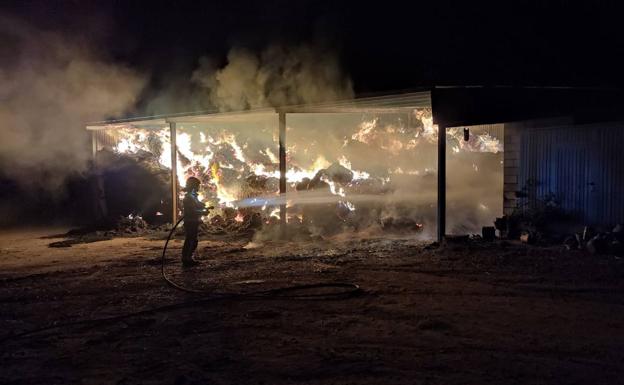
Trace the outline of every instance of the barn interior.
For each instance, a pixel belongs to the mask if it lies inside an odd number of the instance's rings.
[[[233,221],[256,233],[264,229],[264,237],[279,235],[272,227],[276,225],[300,236],[319,237],[345,232],[373,234],[380,231],[418,234],[420,239],[433,239],[436,233],[438,126],[434,124],[429,91],[359,99],[330,104],[293,106],[271,109],[221,113],[205,113],[98,123],[87,126],[93,136],[93,155],[98,174],[97,217],[110,222],[123,217],[140,217],[150,224],[160,224],[178,219],[185,180],[193,175],[203,181],[199,197],[216,208],[205,220],[208,227],[240,229]],[[478,233],[503,213],[503,125],[490,124],[470,127],[453,127],[446,130],[448,173],[446,187],[449,207],[449,234]],[[129,172],[142,172],[149,180],[126,177]],[[137,170],[127,169],[132,163]]]

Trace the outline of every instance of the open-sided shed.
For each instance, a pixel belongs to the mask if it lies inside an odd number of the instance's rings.
[[[276,132],[279,181],[279,194],[285,194],[288,168],[287,145],[290,139],[286,127],[301,117],[325,122],[306,127],[333,127],[325,117],[339,117],[373,115],[393,116],[409,127],[417,112],[428,114],[432,119],[430,127],[421,128],[421,135],[428,134],[438,142],[434,168],[437,173],[437,238],[442,239],[447,232],[447,135],[437,135],[439,129],[447,133],[452,128],[504,123],[505,154],[504,159],[504,191],[505,212],[509,213],[520,202],[517,193],[522,187],[522,178],[530,179],[543,168],[530,167],[538,156],[535,150],[546,138],[539,129],[558,126],[560,132],[566,132],[566,128],[581,124],[595,123],[579,130],[586,132],[605,126],[600,122],[621,120],[620,103],[623,99],[620,91],[599,89],[510,87],[480,87],[436,87],[423,91],[362,98],[336,102],[266,108],[241,111],[208,111],[107,121],[88,124],[87,129],[92,131],[94,154],[104,146],[118,139],[104,133],[119,130],[145,129],[166,131],[170,148],[166,151],[171,174],[172,217],[176,218],[179,214],[178,203],[178,133],[208,127],[212,124],[253,124],[256,132],[266,130],[266,143],[271,143],[270,132]],[[566,170],[573,164],[578,168],[607,170],[602,177],[602,195],[594,200],[622,193],[622,178],[618,174],[624,157],[611,149],[621,138],[622,129],[612,128],[601,137],[600,143],[580,143],[583,153],[607,152],[611,155],[594,162],[587,156],[581,159],[576,155],[580,147],[560,145],[555,159],[546,157],[547,150],[540,149],[542,162],[559,170]],[[580,177],[565,176],[559,171],[556,177],[540,175],[540,185],[562,190],[553,192],[565,195],[564,190],[574,183],[590,186],[596,191],[596,182],[584,179],[597,173],[586,172]],[[602,211],[616,213],[607,217],[610,222],[624,220],[623,202],[612,199],[609,204],[600,206]],[[570,210],[588,209],[587,198],[577,198],[575,202],[565,200]],[[286,202],[280,202],[280,221],[286,223]],[[588,218],[600,219],[595,212],[584,214]],[[552,178],[559,178],[559,184],[553,185]],[[321,129],[315,135],[327,135]],[[584,191],[577,193],[586,197],[588,193]],[[302,136],[293,140],[307,140]]]

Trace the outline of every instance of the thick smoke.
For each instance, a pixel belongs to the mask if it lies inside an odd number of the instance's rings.
[[[288,48],[274,45],[257,54],[242,48],[233,48],[227,56],[227,64],[222,68],[216,68],[213,61],[207,58],[200,59],[200,65],[192,76],[192,80],[208,94],[212,105],[222,111],[238,110],[271,106],[291,105],[339,100],[353,97],[352,83],[348,77],[344,75],[340,68],[337,57],[331,50],[306,45]]]
[[[84,123],[116,117],[133,106],[144,84],[144,78],[128,68],[110,63],[99,58],[86,43],[51,32],[38,30],[22,23],[18,20],[0,15],[0,171],[6,176],[24,185],[54,191],[61,187],[67,176],[84,170],[90,155],[90,147]]]

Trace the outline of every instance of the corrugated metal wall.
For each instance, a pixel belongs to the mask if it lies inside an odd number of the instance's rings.
[[[529,129],[522,132],[520,163],[518,186],[527,193],[527,198],[520,199],[520,203],[526,207],[534,206],[550,194],[559,202],[564,209],[578,213],[579,217],[587,224],[606,225],[624,222],[624,122],[611,122],[598,124]]]

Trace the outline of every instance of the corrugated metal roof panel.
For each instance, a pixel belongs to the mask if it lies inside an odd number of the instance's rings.
[[[431,92],[426,91],[353,99],[332,102],[287,106],[272,108],[263,108],[247,110],[222,112],[218,111],[205,111],[177,114],[114,120],[90,123],[85,127],[89,130],[124,128],[146,128],[163,126],[171,122],[191,122],[212,121],[216,120],[229,121],[244,119],[253,119],[262,118],[280,111],[292,113],[301,112],[319,113],[324,112],[360,112],[373,110],[381,112],[387,111],[391,112],[399,109],[414,108],[431,108]]]

